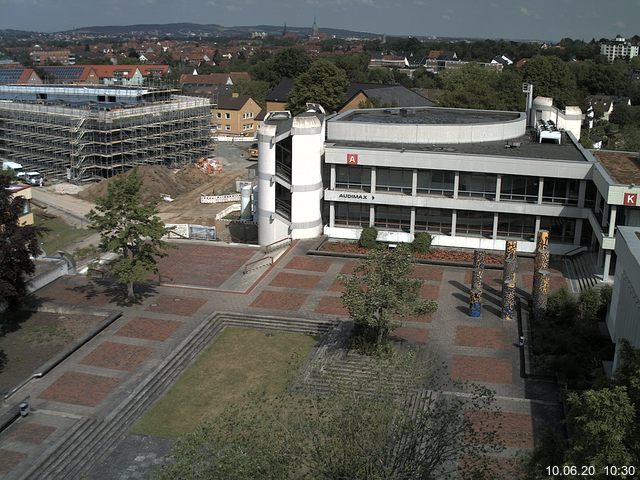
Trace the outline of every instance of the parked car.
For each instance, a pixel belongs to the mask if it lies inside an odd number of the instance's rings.
[[[24,172],[18,174],[18,178],[22,181],[30,185],[35,186],[42,186],[44,182],[44,177],[38,172]]]
[[[259,143],[253,143],[249,148],[249,158],[252,159],[257,159],[259,155],[258,144]]]

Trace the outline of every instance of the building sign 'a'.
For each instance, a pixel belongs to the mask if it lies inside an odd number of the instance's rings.
[[[350,165],[358,165],[358,154],[354,153],[347,153],[347,164]]]
[[[624,200],[623,204],[627,206],[633,206],[637,205],[638,194],[636,193],[624,193]]]

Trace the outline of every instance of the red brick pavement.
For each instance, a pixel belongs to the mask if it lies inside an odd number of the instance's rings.
[[[191,316],[196,313],[196,311],[206,303],[206,299],[190,297],[167,295],[162,294],[156,298],[152,304],[144,310],[155,312],[184,316]]]
[[[502,384],[508,384],[512,383],[512,365],[509,360],[487,357],[459,355],[454,355],[451,367],[451,377],[456,380],[461,380]]]
[[[405,340],[410,343],[426,344],[429,334],[429,330],[423,328],[405,327],[401,327],[391,332],[391,336],[400,339]]]
[[[250,304],[251,307],[260,308],[295,311],[299,309],[305,301],[307,297],[306,294],[265,290]]]
[[[41,393],[38,397],[50,400],[93,407],[99,404],[115,387],[121,381],[115,378],[76,372],[66,372],[57,380]]]
[[[440,282],[442,281],[444,269],[441,267],[429,265],[424,265],[420,264],[415,266],[414,271],[414,277],[419,278],[430,281]]]
[[[284,272],[280,272],[273,280],[270,285],[276,287],[294,288],[303,289],[314,289],[318,283],[322,278],[321,276],[308,275]]]
[[[84,276],[77,276],[65,275],[37,292],[38,297],[44,301],[53,301],[59,303],[96,306],[102,306],[111,302],[112,298],[106,292],[106,288],[101,286]]]
[[[327,258],[317,257],[312,257],[296,256],[288,262],[288,263],[284,268],[288,269],[305,270],[319,272],[325,272],[329,269],[333,262],[333,260]]]
[[[494,480],[511,480],[522,477],[523,470],[522,459],[518,458],[492,457],[488,457],[486,464],[490,472],[490,477]],[[458,463],[460,471],[468,473],[469,467],[477,464],[472,457],[466,457],[462,456]]]
[[[457,326],[454,344],[458,346],[463,346],[478,347],[500,349],[508,348],[511,343],[507,334],[504,330],[497,328],[469,326]]]
[[[236,247],[225,247],[213,245],[188,245],[182,244],[169,251],[167,256],[159,260],[158,264],[162,282],[188,285],[205,286],[215,288],[219,287],[256,253],[256,249]]]
[[[487,412],[477,411],[468,411],[466,414],[476,429],[483,425],[487,429],[494,429],[498,432],[500,440],[508,447],[530,449],[534,448],[534,434],[533,421],[530,415],[506,412],[502,412],[497,418]]]
[[[181,324],[180,322],[145,318],[134,318],[116,332],[115,335],[126,337],[143,339],[157,341],[164,341],[170,337],[177,329]]]
[[[17,452],[4,449],[0,449],[0,474],[4,474],[9,472],[16,466],[26,457],[26,453]]]
[[[398,319],[398,321],[402,322],[429,323],[431,322],[433,318],[433,314],[429,313],[424,315],[418,316],[409,315],[402,318]]]
[[[348,316],[348,311],[343,307],[342,301],[340,297],[328,296],[323,296],[320,300],[314,311],[318,313],[333,315],[344,316]]]
[[[154,348],[111,342],[104,342],[82,359],[81,363],[87,365],[103,368],[113,369],[127,371],[132,371],[147,359],[155,350]]]
[[[56,429],[55,427],[44,425],[34,422],[20,423],[16,429],[12,431],[8,437],[9,441],[15,441],[34,444],[40,444],[53,433]]]
[[[341,293],[345,291],[345,288],[343,282],[338,279],[337,279],[329,286],[328,290],[333,292],[337,292]]]
[[[423,284],[421,288],[421,295],[423,299],[436,300],[437,300],[439,293],[439,285],[433,285]]]
[[[359,261],[354,260],[350,260],[346,262],[345,263],[341,269],[341,273],[346,274],[352,274]]]
[[[558,274],[552,274],[549,279],[549,288],[550,292],[559,290],[563,288],[568,289],[568,285],[566,279],[562,276]],[[523,280],[523,289],[530,292],[532,290],[533,282],[533,274],[526,274],[522,276]]]

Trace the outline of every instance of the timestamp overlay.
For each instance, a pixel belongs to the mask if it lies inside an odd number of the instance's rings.
[[[601,467],[597,467],[593,465],[556,465],[544,467],[546,474],[550,477],[568,477],[583,476],[587,478],[601,474],[611,477],[630,478],[636,478],[636,472],[640,473],[640,469],[632,465],[608,465]]]

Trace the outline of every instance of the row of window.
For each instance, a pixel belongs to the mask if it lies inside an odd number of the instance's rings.
[[[217,129],[222,130],[223,128],[226,132],[231,130],[231,125],[227,125],[217,124]],[[254,128],[254,124],[250,123],[252,124],[243,124],[242,129],[244,131],[250,130]]]
[[[242,118],[244,119],[253,118],[254,116],[253,112],[246,112],[242,114]],[[217,112],[216,115],[218,119],[219,119],[223,118],[223,114],[221,112]],[[226,119],[230,119],[231,117],[230,113],[224,113],[224,118]]]
[[[456,235],[493,238],[494,212],[456,210]],[[520,239],[533,242],[535,236],[535,216],[516,214],[498,213],[497,239]],[[424,231],[435,234],[451,235],[453,219],[453,210],[433,208],[415,208],[415,233]],[[385,230],[410,231],[411,223],[411,207],[384,205],[375,205],[374,210],[374,226]],[[370,223],[370,205],[355,203],[335,203],[335,226],[367,227]],[[548,217],[541,217],[540,228],[549,230],[552,241],[563,243],[573,243],[576,219]]]
[[[539,189],[539,177],[502,175],[500,186],[500,200],[517,202],[538,203]],[[496,198],[498,176],[493,174],[459,172],[458,197],[468,197],[483,198],[492,200]],[[420,195],[435,195],[453,197],[454,191],[455,171],[417,170],[416,192]],[[411,195],[413,187],[413,171],[408,169],[377,167],[375,187],[377,192],[401,193]],[[552,203],[575,206],[578,204],[579,180],[545,178],[542,191],[542,203]],[[336,169],[336,189],[371,191],[371,181],[372,169],[368,167],[361,167],[338,165]]]

